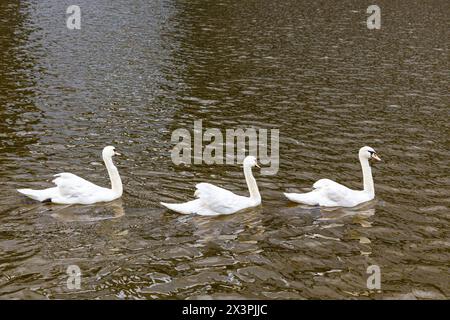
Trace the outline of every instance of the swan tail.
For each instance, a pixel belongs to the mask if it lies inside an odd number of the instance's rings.
[[[173,203],[168,203],[160,202],[160,204],[173,211],[183,214],[188,214],[197,213],[200,208],[200,203],[199,199],[197,199],[184,203],[175,204]]]
[[[51,201],[52,196],[54,196],[54,192],[55,188],[50,188],[41,190],[25,189],[17,189],[18,192],[34,200],[36,200],[42,202],[47,201]]]
[[[301,193],[284,193],[285,196],[290,200],[294,202],[310,205],[319,205],[319,202],[314,191],[310,191],[312,192],[305,193],[299,194]]]

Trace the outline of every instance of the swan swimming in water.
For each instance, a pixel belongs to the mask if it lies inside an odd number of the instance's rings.
[[[52,181],[57,186],[41,190],[23,189],[18,189],[17,191],[35,200],[43,202],[50,202],[58,204],[91,204],[99,202],[108,202],[120,198],[123,192],[122,182],[117,169],[112,162],[113,155],[119,155],[112,146],[106,146],[102,152],[102,157],[108,172],[111,182],[112,188],[110,189],[98,186],[86,180],[71,173],[60,173],[53,176],[58,177]]]
[[[353,190],[331,180],[327,179],[321,179],[314,183],[313,187],[313,191],[306,193],[284,193],[287,198],[292,201],[309,205],[316,205],[328,207],[353,207],[364,202],[374,199],[375,195],[374,184],[371,169],[369,162],[370,159],[381,160],[373,148],[366,146],[359,149],[359,159],[361,164],[363,175],[363,190]]]
[[[227,190],[208,183],[200,183],[196,185],[195,195],[198,199],[183,203],[178,204],[160,203],[169,209],[182,214],[190,214],[194,213],[199,215],[210,216],[225,215],[232,214],[241,210],[257,206],[261,204],[261,198],[256,181],[252,173],[252,167],[256,166],[259,167],[255,157],[251,156],[247,156],[243,161],[244,175],[250,193],[250,197],[246,197],[235,194]]]

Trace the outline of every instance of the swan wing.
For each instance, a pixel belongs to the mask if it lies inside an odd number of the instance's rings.
[[[313,184],[313,188],[316,190],[312,191],[317,194],[321,199],[323,203],[319,203],[322,205],[329,205],[333,203],[338,206],[346,205],[349,199],[351,199],[352,195],[354,191],[343,185],[328,179],[322,179]]]
[[[209,212],[208,216],[213,212],[220,214],[230,214],[235,212],[244,208],[248,205],[248,198],[241,196],[237,195],[230,191],[216,186],[208,183],[200,183],[196,185],[196,189],[195,196],[200,199],[205,212]]]
[[[87,199],[93,196],[93,195],[107,191],[108,189],[100,187],[82,178],[71,173],[60,173],[53,176],[58,177],[52,181],[57,185],[61,198],[72,199]]]

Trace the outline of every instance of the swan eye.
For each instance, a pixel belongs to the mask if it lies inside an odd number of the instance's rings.
[[[371,154],[369,155],[372,155],[376,152],[374,151],[369,151],[371,150],[367,151]]]

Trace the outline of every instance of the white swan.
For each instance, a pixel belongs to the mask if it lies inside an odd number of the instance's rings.
[[[92,204],[98,202],[106,202],[114,200],[121,197],[123,192],[122,182],[117,169],[112,162],[113,155],[119,155],[112,146],[108,146],[103,149],[102,154],[111,182],[112,188],[110,189],[98,186],[82,178],[70,173],[60,173],[53,176],[58,177],[52,181],[57,186],[42,190],[22,189],[18,189],[17,191],[35,200],[43,202],[50,202],[58,204]]]
[[[251,197],[246,197],[235,194],[227,190],[208,183],[200,183],[196,185],[196,190],[195,195],[198,199],[183,203],[178,204],[160,203],[169,209],[182,214],[188,214],[195,213],[199,215],[210,216],[233,214],[234,213],[247,208],[255,207],[261,204],[261,197],[255,179],[252,174],[252,167],[256,166],[259,167],[255,157],[251,156],[247,156],[243,162],[244,174],[249,191]]]
[[[314,190],[310,192],[301,194],[293,193],[284,193],[287,198],[292,201],[309,205],[318,205],[328,207],[352,207],[367,201],[374,199],[375,195],[374,186],[369,159],[381,160],[373,148],[366,146],[359,149],[359,159],[361,164],[363,175],[363,180],[364,190],[352,190],[340,184],[328,179],[322,179],[313,184]]]

